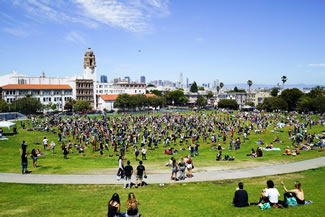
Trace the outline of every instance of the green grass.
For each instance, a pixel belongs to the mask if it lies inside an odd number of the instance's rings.
[[[84,152],[86,156],[82,156],[75,150],[73,154],[69,154],[69,159],[65,160],[62,154],[60,145],[57,141],[57,135],[51,133],[34,131],[28,132],[20,128],[20,124],[18,121],[19,134],[12,136],[8,136],[9,141],[0,141],[0,160],[3,164],[0,168],[0,172],[19,173],[21,169],[20,156],[19,151],[21,143],[24,139],[28,144],[28,153],[34,148],[44,149],[42,145],[32,145],[36,142],[41,143],[45,135],[51,143],[52,140],[56,142],[56,154],[52,154],[50,150],[44,152],[48,155],[38,157],[38,164],[40,167],[33,169],[29,166],[29,169],[33,170],[33,174],[99,174],[109,172],[109,168],[117,168],[118,164],[118,157],[115,152],[113,157],[109,157],[108,154],[113,154],[112,149],[105,151],[104,156],[100,156],[99,152],[91,153],[91,147]],[[219,162],[215,162],[217,151],[210,148],[212,146],[200,140],[200,156],[193,158],[195,167],[204,170],[208,167],[216,166],[228,168],[238,168],[255,167],[260,165],[298,161],[325,156],[325,152],[319,152],[319,150],[313,150],[306,152],[302,152],[298,157],[282,156],[283,151],[286,146],[291,144],[291,140],[288,137],[288,131],[289,127],[284,128],[284,133],[274,133],[270,131],[274,128],[270,127],[265,134],[250,135],[248,140],[245,144],[241,143],[241,149],[234,151],[228,151],[229,137],[225,145],[221,143],[224,148],[223,155],[228,154],[235,157],[236,161],[230,162],[223,161]],[[166,169],[165,164],[171,156],[162,153],[166,148],[159,144],[159,149],[152,151],[148,149],[147,157],[148,161],[145,161],[145,165],[148,170],[157,170]],[[277,151],[264,152],[264,157],[254,159],[245,155],[250,153],[251,148],[257,149],[256,142],[262,139],[265,143],[270,144],[276,135],[285,143],[274,143],[275,147],[281,148],[281,152]],[[126,158],[130,160],[132,164],[136,165],[133,148],[126,153]],[[325,130],[325,128],[318,125],[309,130],[308,132],[317,134]],[[183,145],[186,150],[174,155],[175,159],[189,154],[187,146]],[[170,145],[178,150],[180,149],[179,140],[176,146]],[[31,160],[29,157],[29,165],[31,165]],[[154,114],[159,116],[159,113]],[[237,138],[236,133],[234,138]]]
[[[0,183],[0,216],[4,217],[49,216],[72,216],[76,217],[95,216],[105,216],[107,212],[107,203],[113,193],[117,192],[120,196],[121,200],[121,211],[125,211],[127,195],[130,191],[134,193],[141,204],[139,207],[140,213],[145,217],[182,217],[189,216],[194,217],[209,216],[209,217],[220,216],[324,216],[325,210],[324,202],[325,200],[325,186],[322,184],[325,177],[325,167],[297,173],[240,180],[230,180],[209,182],[169,184],[162,187],[156,184],[137,189],[123,189],[121,185],[47,185],[25,184],[12,184]],[[244,208],[236,208],[231,205],[232,197],[238,182],[242,180],[249,195],[249,202],[257,202],[261,191],[266,186],[265,182],[271,178],[282,195],[284,192],[280,185],[280,181],[283,180],[288,188],[292,189],[294,181],[299,180],[302,184],[305,194],[305,199],[314,201],[312,204],[298,207],[293,207],[286,209],[279,209],[261,210],[256,206]]]

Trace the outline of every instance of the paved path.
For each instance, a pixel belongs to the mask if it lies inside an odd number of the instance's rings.
[[[325,166],[325,157],[320,157],[320,158],[278,165],[266,166],[253,168],[229,170],[213,171],[194,173],[194,177],[190,179],[188,178],[184,181],[180,181],[176,183],[186,182],[209,181],[231,179],[237,179],[272,175],[296,172]],[[0,182],[13,183],[23,183],[46,184],[123,184],[123,180],[117,182],[116,175],[43,175],[27,174],[27,175],[8,173],[0,173]],[[152,184],[155,183],[175,183],[175,181],[170,180],[170,174],[150,174],[145,181]],[[133,176],[132,181],[136,178]]]

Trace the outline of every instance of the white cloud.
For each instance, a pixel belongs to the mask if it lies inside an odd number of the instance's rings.
[[[2,29],[3,31],[15,36],[21,37],[25,37],[29,35],[26,31],[22,30],[23,29],[15,28],[6,27]]]
[[[60,0],[53,1],[49,0],[14,0],[13,3],[18,6],[23,7],[29,13],[35,16],[53,20],[57,22],[67,22],[78,23],[94,28],[98,27],[100,24],[122,28],[132,32],[150,31],[152,27],[151,24],[151,19],[155,17],[162,17],[170,15],[168,7],[169,0],[72,0],[68,1]]]
[[[308,66],[315,67],[325,67],[325,63],[320,63],[316,64],[308,64]]]
[[[66,40],[69,41],[76,43],[86,44],[86,41],[82,35],[76,32],[72,31],[73,32],[69,32],[65,37]]]

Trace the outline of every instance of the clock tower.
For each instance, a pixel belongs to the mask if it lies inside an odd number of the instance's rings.
[[[96,65],[95,56],[91,48],[88,48],[84,56],[84,78],[87,79],[92,79],[94,83],[95,82],[96,82],[97,77],[96,72]]]

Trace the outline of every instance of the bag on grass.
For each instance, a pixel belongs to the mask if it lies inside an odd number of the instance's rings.
[[[297,206],[298,204],[295,197],[288,197],[286,198],[288,206]]]
[[[258,207],[263,210],[270,209],[271,207],[269,202],[262,204]]]

